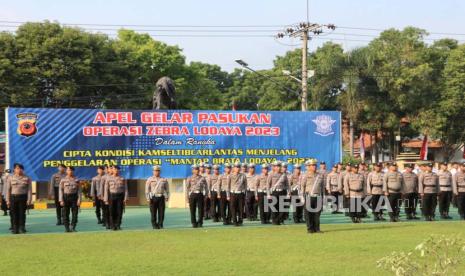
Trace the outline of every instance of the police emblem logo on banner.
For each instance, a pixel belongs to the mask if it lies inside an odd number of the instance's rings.
[[[325,115],[320,115],[315,118],[315,119],[311,120],[314,122],[316,126],[316,130],[314,133],[319,135],[322,136],[326,136],[333,135],[334,131],[332,130],[332,126],[336,121],[337,120],[333,120],[331,116]]]
[[[21,113],[16,115],[18,125],[17,132],[20,136],[30,137],[36,134],[38,129],[37,128],[36,124],[38,117],[38,115],[34,113]]]

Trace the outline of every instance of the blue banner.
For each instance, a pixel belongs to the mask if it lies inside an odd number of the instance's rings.
[[[162,176],[170,178],[184,178],[189,174],[191,164],[207,161],[212,164],[219,164],[239,162],[262,164],[279,160],[291,163],[302,163],[309,158],[315,158],[319,161],[324,161],[330,166],[341,160],[341,113],[336,111],[308,112],[280,111],[199,111],[177,110],[117,110],[71,109],[7,108],[7,156],[9,167],[14,163],[21,163],[25,166],[26,174],[36,181],[48,181],[60,163],[74,166],[79,177],[89,179],[96,174],[96,167],[100,165],[119,165],[123,176],[128,179],[144,179],[151,175],[151,166],[162,165]]]

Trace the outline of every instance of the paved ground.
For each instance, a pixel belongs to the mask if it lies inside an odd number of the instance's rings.
[[[49,209],[47,210],[31,210],[27,218],[27,229],[29,234],[46,233],[60,233],[64,232],[64,226],[55,226],[56,220],[55,213],[55,209]],[[123,230],[146,230],[151,229],[150,214],[148,207],[128,207],[124,213],[122,226]],[[173,229],[191,228],[189,210],[187,209],[167,209],[165,217],[165,221],[164,225],[166,230]],[[79,214],[79,220],[77,228],[78,232],[87,232],[108,231],[96,223],[95,209],[83,209]],[[328,212],[324,212],[321,217],[321,224],[338,224],[351,223],[349,218],[341,214],[335,215]],[[11,234],[8,230],[9,226],[9,217],[0,216],[0,235]],[[210,220],[204,221],[204,228],[230,228],[233,226],[223,226],[222,223],[214,223]],[[269,225],[262,225],[258,222],[252,222],[246,221],[243,227],[273,227]],[[455,221],[459,219],[456,208],[453,208],[451,213]],[[390,223],[388,222],[373,222],[373,218],[366,218],[363,222],[370,223]],[[422,220],[419,220],[418,223],[426,223]],[[400,218],[405,221],[405,216]],[[290,220],[287,224],[293,224]],[[322,230],[325,230],[323,225]]]

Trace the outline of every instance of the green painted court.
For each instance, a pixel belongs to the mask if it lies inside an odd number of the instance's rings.
[[[366,223],[352,224],[346,216],[326,213],[322,214],[322,234],[307,235],[304,224],[295,225],[291,223],[281,226],[261,225],[257,222],[246,222],[243,227],[224,226],[206,221],[204,228],[190,229],[188,209],[167,209],[165,230],[152,230],[149,218],[149,209],[141,207],[135,207],[126,209],[123,220],[123,231],[108,231],[96,223],[94,211],[90,209],[81,211],[78,226],[78,233],[64,233],[64,226],[55,226],[55,210],[31,211],[27,221],[28,235],[13,235],[8,232],[8,217],[0,217],[0,265],[3,275],[155,275],[251,275],[256,274],[283,275],[352,275],[361,273],[368,275],[390,275],[376,267],[376,261],[394,251],[410,250],[432,234],[441,234],[451,236],[465,233],[465,221],[458,221],[456,212],[453,221],[439,221],[428,223],[423,221],[392,223],[373,223],[371,219],[365,219]]]

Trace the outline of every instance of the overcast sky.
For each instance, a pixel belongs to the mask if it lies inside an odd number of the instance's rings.
[[[133,27],[139,29],[150,29],[152,35],[180,35],[176,37],[159,36],[158,39],[170,44],[175,44],[182,48],[188,61],[200,61],[217,64],[229,71],[236,67],[234,60],[239,58],[248,62],[251,67],[258,69],[271,68],[274,57],[296,47],[301,42],[297,39],[282,39],[277,41],[271,36],[289,24],[306,21],[306,0],[196,0],[151,0],[106,0],[81,0],[69,1],[47,0],[36,1],[32,0],[20,0],[10,1],[2,0],[0,12],[0,29],[11,30],[15,24],[4,21],[36,21],[49,20],[63,23],[86,24],[147,25],[180,25],[211,26],[206,28],[188,27],[179,27],[183,32],[173,32],[171,27]],[[344,27],[368,28],[372,29],[401,28],[411,25],[423,28],[434,33],[453,33],[452,37],[465,42],[465,1],[451,0],[310,0],[310,21],[324,24],[331,23],[341,27],[332,33],[311,41],[311,50],[329,40],[340,43],[347,49],[366,44],[379,31],[350,29]],[[240,28],[212,27],[227,25],[253,25],[256,27]],[[185,35],[226,35],[231,37],[189,37]],[[430,41],[444,36],[439,34],[429,36]],[[112,29],[117,27],[89,26],[85,28],[103,28]],[[100,30],[111,35],[114,30]],[[264,25],[272,27],[258,27],[254,25]],[[203,34],[198,30],[209,30]],[[248,32],[237,32],[237,30],[248,30]],[[250,34],[254,37],[242,37]]]

